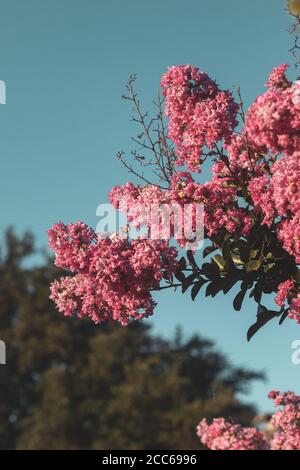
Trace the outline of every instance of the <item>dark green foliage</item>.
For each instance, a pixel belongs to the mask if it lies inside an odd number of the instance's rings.
[[[66,319],[55,311],[49,297],[49,283],[58,274],[52,266],[54,261],[45,259],[40,267],[31,267],[28,258],[34,251],[33,240],[29,234],[19,240],[11,231],[6,234],[6,244],[0,264],[0,338],[7,343],[7,365],[0,367],[0,448],[37,449],[178,449],[199,448],[199,442],[195,435],[195,428],[202,417],[224,416],[245,424],[249,423],[254,414],[254,409],[241,403],[236,397],[237,393],[244,390],[251,381],[262,376],[249,371],[232,368],[223,356],[215,350],[212,343],[198,336],[183,341],[179,332],[171,342],[152,335],[145,323],[136,322],[125,328],[114,326],[98,326],[82,320]]]
[[[235,310],[240,311],[247,294],[258,304],[257,322],[249,328],[247,335],[248,340],[272,319],[279,318],[280,326],[289,313],[283,309],[277,311],[269,310],[261,305],[263,295],[277,293],[279,284],[289,279],[293,279],[296,283],[300,284],[300,272],[293,256],[289,255],[278,241],[276,235],[270,231],[256,219],[256,228],[248,237],[243,239],[227,234],[214,240],[214,243],[203,250],[203,260],[217,250],[220,252],[211,257],[210,261],[199,265],[191,251],[187,251],[186,260],[184,256],[180,261],[179,267],[175,275],[176,279],[180,281],[183,293],[190,291],[192,300],[196,299],[201,290],[205,285],[205,297],[215,297],[218,293],[228,294],[236,285],[240,286],[240,290],[233,300],[233,306]],[[184,272],[190,273],[187,277]]]

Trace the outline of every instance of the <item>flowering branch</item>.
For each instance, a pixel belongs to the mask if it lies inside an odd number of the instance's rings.
[[[158,99],[154,103],[157,109],[157,115],[146,121],[148,117],[148,113],[143,113],[141,109],[137,94],[134,90],[134,83],[137,77],[133,75],[129,77],[127,85],[128,95],[123,95],[123,99],[130,101],[133,105],[133,112],[132,121],[141,126],[142,130],[136,137],[132,137],[133,142],[139,146],[139,151],[133,150],[131,154],[138,163],[143,166],[154,166],[153,173],[158,177],[159,181],[166,182],[169,188],[174,170],[175,152],[173,147],[168,140],[166,133],[166,129],[163,116],[163,101],[159,94]],[[117,156],[129,171],[133,173],[145,182],[144,176],[133,170],[132,166],[126,163],[123,151]],[[140,154],[141,150],[152,153],[152,158],[147,158],[144,154]],[[152,183],[157,186],[162,186]],[[119,157],[121,153],[122,158]]]
[[[291,392],[281,393],[277,391],[273,391],[269,393],[269,398],[274,400],[275,406],[279,408],[265,425],[262,431],[259,431],[255,428],[245,428],[237,424],[227,422],[222,418],[215,419],[210,426],[204,418],[197,427],[197,433],[203,445],[212,450],[300,450],[300,397]]]
[[[235,285],[240,287],[233,301],[234,309],[241,310],[246,294],[258,304],[255,323],[248,330],[248,340],[270,320],[278,318],[280,325],[288,317],[300,323],[300,108],[300,85],[286,77],[288,65],[282,64],[272,71],[266,84],[267,90],[245,111],[240,89],[237,89],[237,102],[230,90],[224,90],[204,72],[190,65],[171,66],[161,78],[162,95],[155,104],[159,112],[152,118],[142,111],[134,89],[135,75],[129,78],[126,98],[133,106],[133,121],[141,127],[141,132],[132,140],[139,148],[131,152],[133,158],[144,170],[140,171],[126,160],[124,152],[119,152],[118,158],[128,171],[142,180],[142,185],[127,184],[114,187],[109,196],[110,201],[117,210],[129,214],[128,221],[136,229],[145,228],[152,239],[123,240],[118,234],[110,238],[97,235],[83,224],[57,224],[50,231],[50,244],[56,255],[56,264],[72,273],[52,285],[51,296],[60,311],[67,315],[87,316],[98,322],[117,320],[126,326],[130,319],[140,319],[152,314],[155,306],[152,296],[153,291],[180,287],[184,293],[189,291],[194,301],[205,285],[205,295],[213,297],[220,293],[228,294]],[[208,261],[198,261],[192,250],[190,237],[176,229],[176,215],[172,212],[167,223],[161,213],[154,231],[151,220],[152,207],[179,207],[184,214],[186,205],[192,206],[190,225],[191,233],[198,225],[200,215],[197,211],[200,205],[204,206],[204,237],[207,245],[203,252],[203,258],[210,257]],[[265,295],[273,295],[278,310],[269,310],[261,304]],[[198,179],[204,165],[210,166],[211,178],[202,184]],[[179,261],[178,253],[171,241],[187,252]],[[152,169],[154,181],[143,173],[145,168]],[[186,225],[185,215],[180,218]]]

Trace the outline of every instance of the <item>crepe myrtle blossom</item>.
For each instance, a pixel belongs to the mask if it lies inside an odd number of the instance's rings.
[[[273,69],[271,73],[265,86],[269,88],[272,88],[285,89],[291,86],[292,83],[290,82],[286,76],[286,72],[290,65],[286,64],[281,64]]]
[[[295,89],[285,75],[286,66],[281,66],[273,71],[268,81],[269,90],[265,93],[257,98],[253,105],[249,109],[247,114],[246,127],[247,134],[251,140],[257,145],[264,146],[273,153],[278,154],[283,152],[289,155],[299,150],[300,140],[300,104],[294,99],[295,95]]]
[[[133,227],[138,230],[138,234],[143,238],[149,238],[153,240],[169,240],[172,238],[176,240],[180,247],[185,248],[189,246],[195,250],[201,248],[201,244],[203,240],[203,208],[201,204],[192,199],[188,200],[176,199],[171,190],[164,190],[149,185],[143,186],[128,183],[123,186],[115,186],[109,194],[109,198],[114,207],[126,215],[127,225],[124,230],[131,235],[131,228]]]
[[[289,318],[294,319],[298,323],[300,323],[300,290],[294,280],[288,280],[281,283],[278,287],[278,292],[275,298],[276,303],[283,308],[288,303],[288,314]]]
[[[190,65],[171,66],[161,80],[161,85],[166,101],[166,116],[170,119],[168,127],[170,139],[177,145],[177,164],[181,166],[185,163],[191,171],[199,171],[202,153],[205,146],[212,150],[218,141],[229,142],[233,131],[238,124],[236,117],[239,107],[230,92],[221,90],[216,83],[204,72]]]
[[[276,210],[280,216],[295,215],[300,214],[300,200],[299,196],[300,190],[300,152],[296,152],[291,155],[283,157],[272,166],[272,183],[274,204],[276,205]]]
[[[197,434],[200,438],[202,443],[211,450],[262,450],[267,449],[267,444],[262,433],[253,428],[244,428],[239,425],[227,422],[222,418],[214,419],[210,426],[204,418],[197,427]]]
[[[161,87],[164,98],[158,115],[147,124],[130,81],[129,96],[135,110],[134,121],[142,125],[141,137],[133,138],[143,148],[131,153],[134,163],[121,160],[128,170],[141,180],[114,186],[109,195],[110,202],[119,212],[127,214],[127,224],[123,234],[108,237],[104,234],[97,234],[81,222],[69,225],[57,224],[49,231],[49,244],[54,251],[57,266],[66,271],[66,276],[52,284],[51,297],[60,311],[66,315],[86,316],[97,322],[117,320],[124,325],[131,319],[140,319],[152,314],[155,306],[151,291],[166,288],[181,288],[183,293],[190,292],[193,301],[204,287],[205,295],[213,297],[222,292],[226,295],[234,286],[239,288],[233,303],[235,309],[240,310],[247,293],[262,309],[262,296],[271,295],[281,309],[272,312],[271,319],[282,316],[280,322],[289,317],[300,324],[300,121],[300,104],[295,98],[295,83],[287,78],[287,64],[282,64],[272,70],[266,84],[267,90],[245,111],[241,94],[224,90],[205,72],[191,65],[171,66],[161,78]],[[203,232],[206,243],[203,259],[191,244],[190,234],[196,234],[201,214],[200,207],[204,207]],[[177,230],[178,222],[185,228],[186,207],[192,208],[189,215],[190,229],[187,233]],[[132,228],[145,230],[135,240],[129,235]],[[257,316],[257,321],[248,338],[264,324]],[[172,243],[177,245],[184,251],[180,259]],[[243,432],[238,428],[234,428],[233,434]],[[153,169],[152,178],[145,171]],[[140,164],[141,172],[134,166]],[[247,430],[245,442],[250,435]]]
[[[278,230],[278,238],[282,243],[285,250],[289,253],[294,256],[297,264],[300,264],[300,216],[296,215],[290,220],[285,220],[279,225]]]
[[[293,298],[292,299],[289,310],[289,318],[295,320],[299,325],[300,323],[300,292],[298,291],[297,295]]]
[[[236,193],[235,188],[223,187],[224,180],[216,178],[209,182],[202,184],[196,183],[190,174],[185,172],[175,174],[172,181],[172,199],[182,203],[189,201],[191,202],[204,204],[205,211],[204,214],[204,225],[207,232],[208,236],[214,235],[225,229],[229,233],[239,233],[245,235],[249,233],[252,226],[252,221],[245,210],[237,206]]]
[[[269,398],[273,400],[276,407],[279,408],[273,415],[270,423],[274,431],[271,436],[254,428],[244,427],[240,425],[228,422],[222,418],[216,419],[209,425],[204,418],[199,424],[197,428],[197,434],[202,444],[211,450],[300,450],[300,397],[291,392],[281,393],[277,391],[273,391],[269,393]]]
[[[173,176],[170,190],[163,191],[159,189],[147,185],[143,187],[127,183],[123,187],[119,186],[114,187],[109,196],[110,200],[114,207],[124,212],[128,211],[128,221],[133,223],[136,227],[146,226],[150,228],[152,220],[150,209],[157,204],[161,207],[166,206],[174,207],[178,206],[184,208],[190,205],[198,208],[200,204],[204,204],[204,227],[209,235],[215,234],[225,229],[230,233],[239,233],[246,235],[250,232],[252,225],[252,219],[243,208],[238,207],[236,199],[236,192],[234,188],[227,188],[223,187],[224,180],[216,178],[210,182],[203,184],[196,183],[192,176],[189,172],[179,172]],[[180,246],[184,248],[191,240],[174,235],[175,232],[171,230],[176,239]],[[162,236],[167,223],[163,224],[159,228]],[[196,231],[196,220],[191,220],[191,225]],[[174,217],[171,222],[174,226]],[[183,221],[183,226],[188,222]]]
[[[284,155],[272,165],[269,176],[265,175],[254,178],[249,183],[248,188],[252,197],[256,211],[263,214],[262,223],[271,226],[277,219],[277,235],[279,239],[288,253],[295,257],[297,263],[300,263],[300,226],[299,222],[300,214],[300,200],[299,196],[300,190],[300,152],[296,151],[291,155]]]
[[[292,100],[294,104],[299,106],[300,104],[300,78],[297,79],[297,80],[292,83],[293,95]]]
[[[287,280],[279,285],[278,288],[278,292],[275,298],[275,302],[280,306],[283,307],[285,304],[289,296],[291,290],[294,289],[295,285],[294,281],[292,280]]]
[[[130,319],[139,319],[152,315],[155,305],[151,291],[158,288],[163,279],[169,280],[177,267],[177,250],[173,247],[169,247],[167,242],[155,242],[147,240],[139,240],[129,241],[121,238],[117,235],[112,238],[98,236],[82,222],[66,225],[62,223],[55,224],[49,232],[49,243],[55,254],[55,266],[69,270],[72,274],[55,281],[51,286],[51,298],[55,303],[59,311],[68,316],[76,314],[80,317],[90,317],[96,324],[108,321],[117,321],[126,326]]]

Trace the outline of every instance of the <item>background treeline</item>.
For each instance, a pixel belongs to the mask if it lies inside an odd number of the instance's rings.
[[[219,415],[244,424],[249,424],[255,413],[255,409],[242,403],[237,397],[237,392],[244,391],[252,380],[262,378],[259,373],[232,367],[211,342],[197,335],[184,341],[179,331],[171,341],[153,335],[145,323],[134,322],[127,329],[113,325],[96,326],[85,321],[64,318],[55,311],[49,297],[49,284],[56,274],[52,261],[45,256],[42,264],[37,265],[29,261],[35,252],[33,236],[28,233],[19,238],[10,229],[6,234],[1,252],[0,269],[0,339],[7,343],[7,365],[0,366],[0,449],[41,449],[199,449],[199,442],[195,435],[195,427],[202,417],[211,418]]]

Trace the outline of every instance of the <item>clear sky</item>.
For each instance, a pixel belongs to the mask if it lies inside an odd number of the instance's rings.
[[[0,149],[1,161],[0,184],[0,227],[2,231],[9,224],[13,224],[20,234],[26,227],[34,230],[40,247],[47,244],[46,230],[56,221],[73,222],[81,219],[94,227],[98,224],[95,212],[98,204],[107,200],[107,194],[113,185],[125,183],[130,178],[114,157],[117,150],[129,148],[134,129],[129,121],[129,107],[120,100],[128,75],[137,72],[140,97],[147,107],[157,92],[161,75],[169,65],[191,63],[206,71],[225,88],[240,85],[247,106],[262,90],[272,66],[292,60],[287,51],[291,45],[291,38],[287,32],[289,21],[282,0],[192,0],[185,2],[178,0],[25,0],[0,0],[0,78],[7,84],[7,104],[0,107]],[[246,330],[254,319],[256,307],[251,301],[247,302],[242,312],[233,312],[230,295],[207,300],[200,296],[195,304],[185,295],[164,293],[158,295],[159,305],[151,322],[156,332],[172,335],[176,324],[182,325],[186,335],[195,332],[212,338],[234,363],[267,371],[267,383],[254,385],[248,398],[264,409],[270,406],[265,397],[268,390],[275,388],[300,390],[300,367],[291,363],[291,342],[300,338],[300,328],[289,320],[281,327],[270,323],[249,345],[245,338]]]

